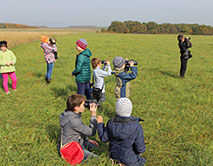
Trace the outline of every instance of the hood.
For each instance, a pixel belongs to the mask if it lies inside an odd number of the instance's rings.
[[[122,72],[124,72],[124,69],[122,68],[114,68],[112,72],[116,73],[114,74],[117,75]]]
[[[89,57],[93,55],[92,54],[90,50],[88,49],[86,49],[79,54],[81,54]]]
[[[65,125],[67,123],[72,119],[76,117],[81,117],[81,115],[79,114],[77,114],[72,111],[68,111],[66,112],[65,110],[64,112],[60,114],[59,121],[60,119],[60,125],[61,127]]]
[[[114,139],[115,138],[119,140],[121,139],[123,140],[129,138],[131,138],[131,134],[132,136],[135,132],[135,130],[139,122],[139,118],[133,118],[132,116],[133,121],[127,123],[123,123],[110,121],[108,125],[109,125],[110,134],[111,132]]]

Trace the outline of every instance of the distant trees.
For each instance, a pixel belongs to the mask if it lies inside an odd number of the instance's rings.
[[[154,34],[173,34],[182,33],[196,35],[213,35],[213,28],[212,26],[193,24],[172,24],[168,23],[158,24],[154,22],[143,23],[136,21],[127,21],[121,22],[117,21],[113,21],[109,27],[107,28],[109,29],[102,29],[101,32],[106,32],[106,31],[110,32],[125,33],[135,33]]]
[[[28,28],[32,29],[36,29],[40,28],[36,26],[31,26],[19,24],[7,23],[0,23],[0,29],[11,29],[9,28],[14,29],[25,29],[27,28],[30,29]]]

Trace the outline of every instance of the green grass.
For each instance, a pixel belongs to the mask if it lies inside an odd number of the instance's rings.
[[[209,166],[213,165],[213,127],[212,119],[213,115],[213,88],[212,84],[213,80],[213,52],[212,48],[213,36],[191,36],[193,45],[192,50],[193,57],[188,62],[188,66],[185,79],[179,79],[180,58],[176,35],[142,35],[120,34],[82,33],[80,34],[74,34],[61,37],[57,37],[59,58],[55,64],[53,72],[51,85],[46,85],[44,78],[46,71],[46,66],[39,41],[37,42],[20,45],[12,49],[17,57],[16,72],[18,80],[17,91],[6,95],[1,87],[0,89],[0,163],[3,165],[19,165],[23,166],[34,165],[68,165],[57,155],[57,142],[60,129],[59,124],[59,114],[64,111],[66,98],[70,95],[76,93],[76,87],[75,80],[69,75],[74,68],[76,50],[75,49],[75,41],[80,38],[85,38],[88,42],[88,46],[95,57],[112,61],[115,56],[122,56],[125,58],[134,59],[139,62],[137,79],[131,82],[131,100],[133,103],[133,116],[140,117],[145,120],[142,124],[144,131],[146,150],[144,154],[147,166],[167,165],[188,166]],[[98,111],[98,114],[103,115],[105,123],[110,118],[115,115],[115,104],[116,100],[114,96],[115,78],[112,76],[105,79],[106,89],[106,101]],[[102,156],[97,160],[90,160],[86,165],[109,166],[111,165],[108,155],[108,146],[100,142],[98,136],[94,137],[100,144],[100,148],[95,152]],[[89,111],[85,111],[83,115],[83,121],[88,125],[89,117]]]

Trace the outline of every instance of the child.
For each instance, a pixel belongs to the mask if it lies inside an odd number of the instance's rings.
[[[7,48],[7,41],[0,41],[0,73],[2,74],[3,82],[3,87],[7,95],[8,94],[10,93],[8,89],[8,75],[9,75],[12,81],[12,88],[15,92],[16,90],[17,78],[15,73],[15,69],[16,57],[12,51],[8,49]]]
[[[46,36],[41,36],[41,47],[42,49],[43,47],[45,60],[47,64],[47,72],[45,78],[46,82],[49,83],[51,82],[51,76],[53,69],[55,60],[55,56],[54,52],[57,52],[57,47],[54,41],[52,44],[51,44],[48,37]],[[55,39],[50,39],[53,40]]]
[[[192,57],[192,55],[191,55],[189,50],[187,49],[190,48],[192,45],[188,38],[184,37],[184,35],[178,35],[177,40],[178,38],[179,44],[178,44],[179,46],[181,55],[180,58],[181,62],[180,75],[181,78],[184,78],[187,67],[187,63],[188,59]]]
[[[97,101],[104,102],[105,100],[105,90],[104,77],[110,76],[112,71],[111,70],[110,62],[109,61],[105,61],[104,64],[103,71],[101,68],[101,63],[102,63],[100,59],[96,58],[93,58],[91,62],[93,69],[93,81],[94,79],[93,84],[95,80],[95,82],[93,90],[93,99],[94,97]],[[98,94],[100,92],[101,95],[97,94],[96,96],[95,93],[94,88],[95,89],[96,88]],[[108,70],[109,71],[105,71],[106,65]]]
[[[88,136],[94,136],[96,133],[97,123],[96,118],[96,114],[97,106],[95,103],[91,103],[90,106],[90,111],[91,117],[90,122],[90,126],[86,126],[82,121],[81,118],[81,114],[84,112],[85,108],[84,106],[85,102],[84,96],[83,96],[79,94],[74,94],[76,95],[71,95],[67,100],[67,107],[64,112],[60,115],[60,124],[62,131],[63,129],[63,134],[59,137],[62,137],[62,145],[64,145],[72,141],[78,141],[81,145],[83,149],[84,153],[84,160],[88,158],[90,155],[91,159],[92,157],[96,157],[98,156],[94,154],[86,149],[87,146],[90,150],[93,145],[98,146],[98,144],[96,141],[88,139],[87,135]],[[59,146],[60,148],[60,144],[61,138],[59,138]]]
[[[146,160],[142,157],[142,153],[145,152],[145,146],[143,133],[143,129],[139,122],[139,121],[143,121],[139,118],[131,117],[132,109],[132,105],[131,101],[127,98],[119,98],[117,101],[115,109],[116,109],[116,116],[109,120],[107,123],[106,128],[104,125],[102,116],[98,116],[97,118],[98,126],[98,134],[101,141],[105,143],[109,141],[109,147],[110,157],[114,160],[112,161],[116,161],[121,164],[119,165],[134,166],[140,166],[144,164]]]
[[[133,67],[134,63],[134,61],[130,61],[130,65],[132,73],[127,73],[127,71],[125,71],[125,62],[124,58],[118,56],[113,59],[114,70],[112,71],[115,73],[116,81],[115,94],[116,98],[125,97],[129,97],[130,95],[130,81],[136,78],[137,74],[137,67]]]
[[[76,81],[77,85],[77,94],[87,95],[86,96],[87,99],[91,99],[91,95],[90,82],[91,76],[90,61],[90,57],[92,54],[88,48],[87,47],[87,42],[85,39],[81,39],[76,42],[76,48],[78,51],[79,52],[76,56],[75,69],[72,73],[72,76],[75,76]]]

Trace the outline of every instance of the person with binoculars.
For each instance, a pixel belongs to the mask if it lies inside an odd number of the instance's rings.
[[[82,120],[81,118],[82,114],[85,110],[85,101],[86,101],[83,95],[79,94],[73,94],[67,98],[66,106],[67,104],[67,106],[64,112],[60,114],[59,120],[60,122],[60,126],[62,131],[59,138],[58,146],[58,150],[60,153],[61,145],[61,140],[62,142],[62,146],[63,146],[72,141],[78,141],[81,146],[83,150],[84,154],[84,159],[83,161],[90,158],[98,157],[97,155],[91,152],[92,148],[94,148],[98,147],[98,143],[94,140],[89,139],[88,136],[93,136],[96,134],[97,124],[96,116],[97,110],[97,104],[93,103],[89,103],[90,107],[89,108],[91,117],[90,118],[90,122],[89,126],[85,125]]]
[[[192,57],[191,52],[189,49],[191,46],[192,48],[192,43],[190,42],[190,38],[188,37],[183,37],[185,36],[181,34],[180,36],[179,34],[177,38],[179,42],[178,46],[179,45],[181,55],[180,58],[181,62],[180,73],[180,77],[183,78],[184,78],[187,67],[187,63],[188,59],[190,59]]]
[[[131,60],[129,61],[124,59],[123,57],[118,56],[113,59],[114,70],[113,71],[114,75],[115,73],[116,81],[115,94],[116,98],[125,97],[129,97],[130,95],[130,81],[136,78],[137,74],[137,67],[134,67],[134,65],[137,65],[137,61]],[[131,71],[131,73],[128,73],[129,67]]]
[[[93,93],[93,98],[97,100],[97,102],[104,102],[105,100],[105,90],[104,77],[110,76],[112,71],[111,69],[110,62],[106,60],[101,60],[97,58],[93,58],[91,62],[93,69],[93,85],[94,83],[93,88],[92,95]],[[103,69],[101,69],[101,66],[103,63],[104,65]],[[105,70],[106,68],[107,70],[107,71]]]

